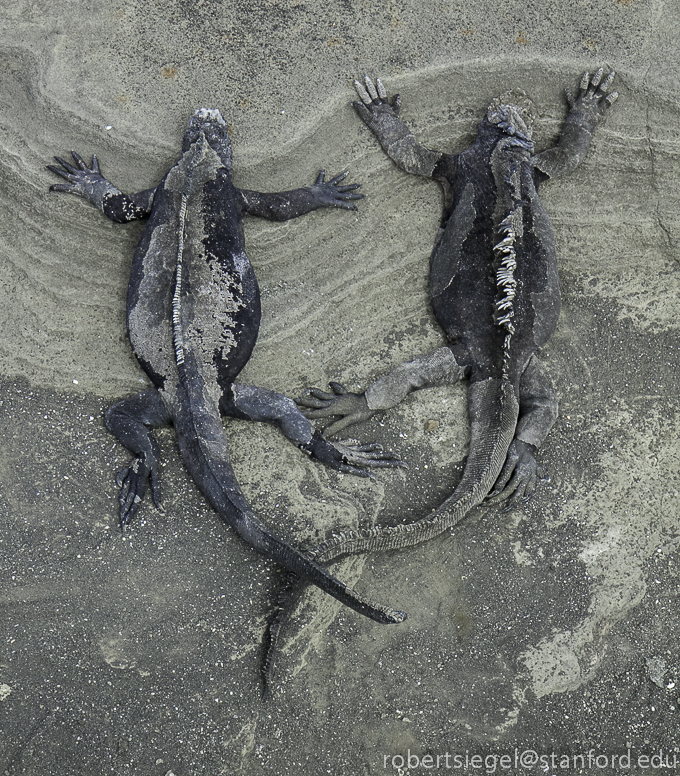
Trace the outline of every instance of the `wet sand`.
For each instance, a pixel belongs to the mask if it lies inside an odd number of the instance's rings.
[[[405,773],[448,772],[466,772],[559,773],[602,773],[631,748],[631,773],[669,773],[637,757],[672,757],[680,710],[678,543],[680,345],[678,48],[680,10],[668,0],[595,0],[591,3],[403,2],[379,9],[361,2],[158,3],[49,3],[39,0],[0,11],[0,269],[0,430],[0,615],[5,638],[0,649],[0,772],[7,774],[168,774],[178,776]],[[559,393],[560,416],[539,457],[551,477],[530,502],[509,512],[480,507],[454,532],[406,552],[351,558],[334,565],[336,574],[364,593],[408,611],[406,623],[388,628],[365,620],[316,590],[305,593],[283,635],[273,698],[260,702],[261,641],[277,587],[277,572],[220,523],[182,468],[171,428],[160,432],[165,516],[146,503],[124,539],[117,529],[116,473],[130,457],[103,426],[102,411],[113,401],[149,385],[130,352],[125,330],[125,293],[131,257],[142,226],[110,224],[87,202],[47,192],[54,179],[44,168],[54,155],[97,153],[105,175],[126,192],[152,187],[177,157],[184,127],[196,107],[218,107],[231,125],[236,186],[271,191],[311,184],[322,167],[332,174],[348,167],[367,195],[356,212],[320,211],[284,225],[247,219],[245,239],[263,292],[261,337],[241,380],[295,395],[335,379],[357,391],[398,363],[444,343],[427,299],[428,260],[441,212],[438,185],[398,172],[351,109],[352,78],[369,72],[403,97],[402,117],[426,145],[455,153],[470,144],[489,100],[513,86],[526,90],[540,111],[534,135],[540,150],[555,143],[566,109],[562,91],[599,64],[617,69],[618,104],[596,135],[586,162],[568,178],[543,185],[542,196],[555,230],[564,300],[559,328],[542,355]],[[360,441],[378,441],[403,456],[410,467],[366,481],[338,474],[310,461],[272,428],[236,421],[225,423],[242,489],[264,519],[295,543],[314,543],[337,529],[417,519],[440,503],[456,484],[468,444],[465,385],[424,391],[352,431]],[[555,757],[545,771],[524,750]]]

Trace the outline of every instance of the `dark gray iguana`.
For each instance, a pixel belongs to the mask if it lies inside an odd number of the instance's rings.
[[[138,509],[150,478],[153,502],[160,507],[158,479],[159,447],[149,430],[174,423],[184,464],[214,509],[251,547],[366,616],[384,624],[403,621],[405,614],[362,598],[298,550],[273,534],[259,519],[244,498],[233,471],[220,415],[273,423],[304,452],[339,471],[367,476],[364,467],[400,465],[377,445],[351,446],[325,441],[290,399],[273,391],[233,382],[254,350],[260,322],[260,298],[256,278],[245,251],[242,215],[248,214],[275,220],[287,220],[323,207],[355,208],[351,201],[363,196],[355,192],[359,184],[341,185],[346,172],[326,182],[322,170],[313,186],[280,193],[265,194],[236,188],[231,180],[232,156],[227,127],[219,111],[200,109],[193,115],[183,141],[181,157],[156,188],[129,195],[123,194],[102,176],[95,156],[90,169],[76,152],[72,152],[76,167],[56,157],[61,167],[48,167],[69,183],[52,185],[51,190],[69,192],[89,200],[113,221],[120,223],[150,217],[134,254],[127,296],[127,324],[133,351],[156,388],[113,404],[105,414],[106,425],[135,456],[130,468],[119,475],[121,528],[125,526]]]
[[[345,416],[325,430],[329,435],[397,404],[412,390],[469,379],[468,402],[471,431],[469,454],[460,483],[450,497],[433,513],[414,523],[341,534],[314,548],[311,555],[321,564],[347,553],[403,548],[428,540],[456,524],[489,494],[496,500],[510,498],[510,504],[533,493],[541,472],[534,457],[557,417],[557,399],[551,381],[535,355],[555,331],[561,306],[553,232],[536,190],[542,181],[570,173],[586,156],[595,126],[617,97],[616,91],[608,95],[615,73],[603,80],[602,67],[592,76],[584,73],[576,99],[567,91],[570,109],[557,146],[534,155],[531,103],[523,92],[512,92],[491,103],[472,147],[455,156],[422,147],[399,117],[400,101],[398,94],[390,103],[381,80],[354,83],[362,102],[352,103],[388,154],[404,171],[435,179],[444,187],[444,210],[430,265],[430,296],[434,314],[447,336],[448,345],[402,365],[372,384],[363,394],[348,393],[338,383],[331,383],[332,393],[312,389],[299,401],[310,418]]]

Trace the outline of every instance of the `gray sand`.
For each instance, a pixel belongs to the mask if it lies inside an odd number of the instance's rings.
[[[1,255],[0,560],[3,644],[0,653],[0,774],[84,775],[353,774],[406,773],[445,772],[469,772],[556,773],[602,773],[630,747],[632,773],[660,773],[659,752],[672,763],[680,720],[678,540],[680,338],[678,74],[680,11],[673,0],[436,0],[376,4],[350,0],[52,2],[18,0],[0,13],[0,249]],[[402,553],[351,558],[334,567],[353,586],[410,613],[406,624],[388,627],[370,623],[319,592],[307,591],[285,633],[275,695],[266,706],[259,699],[261,640],[276,588],[276,571],[220,524],[182,468],[171,430],[161,432],[165,516],[147,503],[124,540],[117,530],[115,473],[130,457],[102,425],[103,408],[147,384],[129,349],[123,316],[127,273],[141,225],[115,226],[85,202],[47,192],[53,177],[43,169],[54,154],[97,152],[105,174],[126,191],[153,186],[176,157],[185,124],[195,107],[219,107],[232,127],[237,186],[276,191],[311,183],[320,167],[334,173],[348,167],[367,195],[358,213],[326,210],[284,225],[248,219],[245,236],[262,289],[264,315],[260,340],[241,380],[292,394],[336,378],[356,390],[398,363],[444,342],[427,304],[427,271],[442,200],[437,185],[398,172],[350,108],[352,78],[369,71],[403,96],[403,117],[429,146],[455,152],[468,145],[490,99],[512,86],[527,90],[541,112],[535,134],[540,149],[555,142],[565,111],[563,90],[600,63],[616,69],[620,101],[596,136],[588,160],[569,178],[544,185],[542,194],[556,231],[564,299],[559,329],[543,355],[560,395],[560,417],[540,455],[552,478],[529,503],[510,512],[477,508],[455,533]],[[313,464],[268,426],[228,422],[235,467],[247,497],[266,519],[290,540],[315,542],[337,529],[416,519],[438,504],[454,487],[467,447],[465,387],[424,391],[354,431],[362,441],[378,441],[403,456],[410,467],[365,482]],[[525,748],[556,757],[547,766],[518,758]]]

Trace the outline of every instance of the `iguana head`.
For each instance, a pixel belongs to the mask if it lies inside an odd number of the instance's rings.
[[[531,141],[533,125],[536,115],[534,105],[526,93],[518,89],[514,89],[493,100],[489,106],[485,117],[489,123],[495,125],[507,134],[514,136],[522,140]]]
[[[183,153],[189,150],[190,146],[199,141],[202,135],[219,157],[226,168],[231,169],[232,165],[232,158],[231,145],[226,123],[218,109],[200,108],[193,114],[183,140],[182,149]]]

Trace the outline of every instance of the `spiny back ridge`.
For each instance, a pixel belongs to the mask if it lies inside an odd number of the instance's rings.
[[[510,210],[498,225],[497,234],[501,239],[493,247],[495,261],[497,294],[494,312],[494,322],[506,331],[503,346],[502,377],[508,380],[510,368],[510,349],[512,337],[515,332],[515,299],[517,292],[517,280],[515,273],[517,266],[517,239],[521,234],[523,222],[523,210],[519,177],[519,166],[508,148],[505,153],[507,167],[503,172],[503,177],[507,185],[512,203]]]

